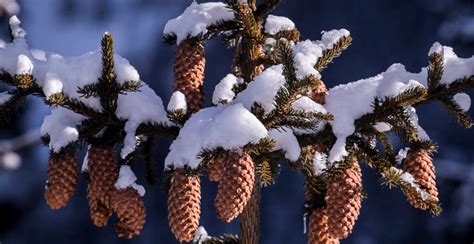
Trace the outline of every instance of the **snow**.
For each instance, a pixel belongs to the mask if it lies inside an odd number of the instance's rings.
[[[226,4],[219,2],[211,2],[198,4],[196,1],[193,1],[180,16],[170,20],[165,25],[163,33],[166,34],[175,34],[177,38],[177,44],[188,37],[193,37],[207,33],[207,28],[221,21],[226,21],[234,19],[234,14],[231,9],[227,8]]]
[[[313,170],[315,174],[316,175],[320,175],[324,173],[324,172],[327,168],[327,154],[317,151],[315,151],[313,161]]]
[[[456,55],[451,47],[443,46],[443,51],[442,51],[444,66],[443,74],[441,79],[440,84],[449,84],[454,81],[460,78],[468,77],[474,74],[474,56],[470,58],[464,59],[466,58],[460,58]]]
[[[419,121],[418,116],[416,112],[416,109],[410,106],[409,105],[406,109],[410,117],[410,120],[415,128],[417,128],[417,135],[420,140],[426,140],[424,141],[430,140],[430,138],[429,136],[423,128],[419,125]]]
[[[143,197],[145,194],[145,190],[143,186],[137,184],[136,182],[137,178],[131,168],[127,165],[122,165],[120,168],[119,175],[117,181],[114,185],[116,189],[121,190],[130,187],[136,190],[139,195]]]
[[[21,53],[18,57],[17,64],[17,69],[16,74],[23,75],[28,74],[26,75],[31,75],[34,67],[31,60],[26,55],[22,54]]]
[[[219,147],[228,150],[238,150],[245,145],[249,143],[256,143],[261,139],[267,137],[268,133],[263,124],[249,111],[240,103],[223,105],[203,109],[191,116],[180,131],[176,140],[171,144],[169,152],[165,160],[165,166],[169,167],[173,166],[178,167],[188,166],[195,169],[200,164],[201,160],[198,156],[203,149],[213,149]]]
[[[196,232],[194,236],[193,243],[201,244],[209,238],[207,232],[203,226],[199,226],[199,227]]]
[[[227,74],[216,86],[214,90],[212,100],[213,104],[217,105],[217,104],[221,103],[225,104],[230,102],[234,99],[235,95],[234,91],[232,90],[234,86],[238,85],[243,83],[243,79],[239,78],[232,74]]]
[[[322,55],[322,48],[317,43],[310,40],[306,40],[293,45],[293,57],[294,65],[296,70],[297,78],[299,79],[303,79],[311,75],[317,78],[320,78],[320,74],[314,67],[317,61]]]
[[[333,29],[335,30],[326,31],[322,31],[322,36],[321,41],[318,42],[319,46],[324,50],[333,48],[333,45],[339,41],[342,37],[345,37],[350,36],[350,32],[348,30],[344,29],[338,29],[340,30]]]
[[[9,24],[11,29],[11,33],[15,40],[16,39],[23,39],[26,37],[26,33],[23,28],[20,27],[21,22],[16,15],[13,15],[9,20]]]
[[[20,7],[16,0],[0,0],[0,14],[3,15],[3,11],[5,11],[8,15],[12,15],[17,14],[20,12]]]
[[[274,35],[281,31],[290,30],[295,29],[295,24],[289,18],[281,16],[269,15],[266,19],[265,25],[264,27],[265,33],[267,33],[271,35]]]
[[[453,98],[453,101],[457,103],[464,112],[466,112],[470,109],[471,103],[471,99],[469,95],[465,93],[457,93],[459,94],[455,94]]]
[[[317,103],[310,98],[306,96],[302,96],[292,103],[292,108],[296,110],[302,110],[306,112],[312,112],[327,113],[326,109],[321,105],[322,104]],[[318,123],[311,129],[299,129],[295,128],[294,131],[297,135],[308,134],[310,134],[315,133],[320,131],[324,128],[325,124],[326,123],[322,121]]]
[[[430,56],[434,53],[439,53],[437,54],[443,55],[443,47],[439,42],[435,42],[430,49],[428,53],[428,56]]]
[[[271,110],[275,109],[274,102],[274,98],[279,90],[285,83],[285,77],[282,75],[283,67],[281,64],[279,65],[272,66],[266,69],[251,82],[248,85],[246,89],[238,94],[234,101],[236,103],[242,103],[246,109],[250,109],[255,102],[261,105],[266,112],[270,112]]]
[[[50,150],[54,152],[58,152],[64,147],[73,142],[77,141],[79,137],[79,132],[77,128],[86,117],[61,107],[59,107],[52,110],[51,114],[45,117],[40,129],[40,132],[42,136],[48,135],[50,139],[49,146]]]
[[[386,132],[391,130],[392,128],[393,127],[389,124],[384,122],[378,122],[373,126],[377,131],[382,132]]]
[[[398,154],[395,157],[395,161],[399,164],[401,164],[403,160],[407,157],[407,155],[410,150],[409,146],[404,148],[399,150]]]
[[[165,125],[170,125],[170,123],[161,98],[146,84],[142,84],[139,91],[133,92],[129,92],[123,95],[119,95],[117,102],[117,107],[116,114],[119,119],[127,120],[124,127],[126,134],[124,141],[124,145],[121,151],[121,157],[124,158],[135,150],[137,141],[136,134],[136,130],[140,124],[147,122],[161,123]]]
[[[188,112],[187,111],[187,106],[186,99],[185,95],[182,92],[178,91],[174,91],[172,95],[168,104],[167,109],[170,112],[178,110],[183,110],[184,113]]]
[[[89,153],[88,155],[91,145],[89,145],[87,149],[86,153],[83,159],[83,162],[81,168],[81,172],[88,172],[88,161]]]
[[[0,105],[2,105],[7,102],[8,102],[8,100],[13,96],[7,92],[3,92],[1,93],[0,94]]]
[[[301,151],[298,141],[290,127],[281,127],[281,128],[277,128],[269,130],[268,133],[269,138],[276,141],[276,145],[274,150],[283,150],[285,153],[285,158],[291,161],[297,161],[300,155]]]
[[[6,152],[2,154],[0,154],[0,165],[2,169],[10,170],[14,170],[18,169],[21,165],[22,164],[22,160],[20,156],[15,152],[13,152],[9,151],[11,152]]]
[[[429,199],[430,197],[429,193],[422,189],[420,187],[415,181],[414,176],[407,172],[404,172],[398,168],[392,167],[388,170],[399,174],[400,174],[400,180],[405,181],[403,182],[407,183],[413,188],[420,194],[421,199],[425,201]]]
[[[388,96],[394,96],[408,89],[422,85],[419,81],[426,80],[426,70],[417,74],[411,73],[406,71],[403,65],[399,64],[394,64],[388,68],[388,70],[376,76],[369,78],[337,86],[329,90],[326,99],[325,107],[329,113],[334,115],[335,119],[329,122],[332,126],[334,134],[337,138],[335,145],[331,149],[329,153],[328,159],[331,163],[342,160],[348,153],[345,148],[345,141],[347,137],[354,133],[355,129],[354,121],[363,115],[374,111],[372,106],[375,97],[382,99]]]

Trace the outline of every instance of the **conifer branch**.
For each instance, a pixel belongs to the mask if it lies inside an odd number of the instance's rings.
[[[331,63],[334,58],[336,58],[341,55],[341,54],[344,50],[348,48],[352,41],[352,37],[350,36],[342,36],[340,40],[333,44],[333,47],[330,49],[323,50],[323,53],[321,57],[317,60],[315,67],[315,69],[321,72],[325,69],[328,64]]]
[[[199,243],[206,244],[237,244],[241,243],[238,236],[233,234],[225,234],[221,236],[213,236],[207,237]],[[193,243],[197,243],[199,242],[195,242]]]
[[[114,69],[114,45],[112,35],[109,33],[105,33],[103,37],[101,42],[102,64],[102,72],[101,76],[98,81],[97,85],[97,95],[99,96],[102,107],[106,113],[113,117],[115,116],[115,111],[117,107],[117,102],[118,96],[121,90],[116,80],[116,75]]]
[[[13,117],[15,117],[18,113],[19,108],[22,106],[28,93],[26,93],[19,89],[17,89],[10,92],[11,97],[5,102],[4,103],[0,105],[0,125],[4,125],[9,123]]]
[[[442,77],[443,73],[443,58],[440,53],[434,52],[429,57],[428,78],[427,85],[428,83],[428,88],[430,91],[438,87]]]
[[[255,15],[257,19],[262,20],[264,16],[268,15],[268,14],[274,10],[281,1],[282,0],[264,0],[257,8],[255,12]]]
[[[474,122],[466,112],[462,110],[458,103],[450,99],[444,98],[442,98],[438,100],[440,100],[446,108],[453,116],[456,121],[457,122],[462,126],[465,128],[471,128]]]

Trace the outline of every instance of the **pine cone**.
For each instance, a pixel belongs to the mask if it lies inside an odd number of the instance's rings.
[[[171,230],[179,242],[193,240],[195,232],[196,232],[199,226],[199,222],[201,210],[200,205],[201,197],[200,180],[199,176],[187,175],[184,169],[176,169],[173,173],[170,184],[170,187],[168,197],[168,219]]]
[[[115,190],[111,197],[112,208],[116,212],[118,219],[116,226],[116,230],[119,237],[131,238],[136,235],[139,235],[140,231],[142,230],[145,223],[146,211],[142,197],[138,193],[135,189],[131,188],[127,188],[122,190]]]
[[[361,170],[358,163],[354,157],[352,166],[344,170],[344,171],[341,175],[337,175],[328,179],[327,184],[326,202],[328,219],[329,232],[332,237],[340,239],[346,238],[352,231],[354,224],[360,214],[362,185]]]
[[[223,154],[218,156],[210,162],[207,165],[208,176],[210,181],[220,181],[224,174],[224,170],[226,158],[227,154]]]
[[[338,238],[334,238],[329,234],[328,221],[328,217],[326,213],[326,209],[320,209],[322,208],[313,210],[309,216],[308,227],[308,244],[338,244],[339,242]]]
[[[204,77],[205,62],[204,47],[202,43],[197,42],[190,40],[183,40],[178,46],[173,65],[174,78],[173,85],[174,91],[180,91],[185,95],[189,112],[193,113],[198,111],[202,108],[204,101],[203,87]]]
[[[239,215],[243,210],[251,196],[255,180],[255,171],[253,162],[251,158],[248,154],[240,155],[236,152],[230,152],[225,165],[225,171],[223,176],[219,183],[215,203],[215,207],[219,218],[224,221],[229,222]]]
[[[118,170],[116,161],[112,147],[91,146],[88,153],[88,168],[90,181],[89,182],[87,190],[87,195],[91,214],[91,218],[94,224],[99,227],[106,226],[108,219],[112,213],[111,202],[110,203],[111,194],[115,189],[114,184],[116,183],[118,176]]]
[[[316,102],[320,104],[324,104],[325,103],[325,99],[328,94],[327,89],[323,81],[321,80],[315,80],[314,85],[312,85],[311,91],[312,95],[312,99]]]
[[[77,183],[77,161],[73,152],[66,152],[59,155],[52,155],[49,160],[48,165],[48,171],[47,169],[48,178],[44,195],[47,203],[52,209],[58,209],[67,205],[68,202],[74,193]]]
[[[431,201],[437,203],[439,202],[438,193],[436,182],[435,168],[431,158],[426,151],[419,151],[417,152],[409,153],[405,161],[403,169],[406,172],[410,173],[414,178],[416,183],[424,190],[429,194]],[[412,206],[419,209],[426,210],[430,208],[429,204],[425,202],[419,201],[419,197],[409,194],[407,194],[407,199]]]

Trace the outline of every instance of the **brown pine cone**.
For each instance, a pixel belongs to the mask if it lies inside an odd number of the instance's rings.
[[[432,159],[427,152],[422,150],[417,152],[410,152],[405,160],[403,170],[406,172],[411,174],[415,179],[415,183],[419,185],[421,189],[425,190],[429,195],[432,202],[437,203],[439,202],[438,193],[436,182],[435,168]],[[425,202],[419,201],[419,197],[407,193],[407,199],[412,206],[424,210],[428,210],[431,206]]]
[[[145,223],[146,211],[142,197],[138,193],[135,189],[129,187],[129,188],[114,191],[111,197],[112,208],[116,212],[118,219],[116,226],[116,230],[119,237],[131,238],[136,235],[139,235]]]
[[[199,111],[202,107],[204,102],[203,86],[204,78],[205,61],[204,48],[203,44],[192,40],[186,39],[181,42],[178,46],[173,65],[174,78],[173,83],[174,91],[180,91],[185,95],[187,103],[188,111],[192,113]]]
[[[179,242],[193,240],[195,232],[196,232],[199,226],[199,222],[201,210],[200,203],[201,199],[200,178],[196,175],[188,175],[184,169],[176,169],[173,173],[170,184],[168,196],[168,219],[171,230]]]
[[[108,219],[112,213],[111,202],[110,203],[111,194],[115,189],[114,184],[116,183],[118,176],[118,170],[116,161],[112,147],[95,146],[91,146],[88,153],[88,165],[89,179],[90,179],[87,190],[87,195],[91,214],[91,218],[94,224],[99,227],[106,226]]]
[[[226,161],[227,154],[221,154],[215,158],[210,162],[207,165],[208,176],[210,181],[220,181],[224,174],[225,161]]]
[[[325,99],[328,94],[327,88],[326,87],[323,81],[318,79],[319,80],[315,80],[314,85],[312,85],[311,89],[312,99],[316,102],[320,104],[324,104],[325,103]]]
[[[67,205],[68,202],[74,193],[77,183],[77,161],[73,152],[65,152],[58,155],[51,155],[48,164],[48,171],[47,169],[48,178],[44,195],[47,203],[52,209],[58,209]]]
[[[250,155],[245,153],[242,155],[236,152],[230,152],[228,155],[223,177],[219,182],[217,194],[215,200],[215,209],[216,207],[218,218],[226,222],[229,222],[239,215],[243,210],[251,196],[255,180],[255,173],[254,164]]]
[[[362,188],[361,170],[357,160],[353,157],[351,166],[344,170],[342,174],[334,176],[328,179],[327,184],[326,204],[327,208],[328,222],[329,232],[332,237],[339,239],[346,238],[352,231],[354,225],[360,213]]]
[[[308,225],[308,244],[338,244],[339,240],[337,238],[333,238],[329,233],[328,222],[328,217],[326,213],[326,209],[320,209],[322,208],[313,210],[309,216]]]

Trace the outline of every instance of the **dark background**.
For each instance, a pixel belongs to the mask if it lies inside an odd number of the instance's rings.
[[[393,63],[402,62],[412,73],[427,65],[427,52],[435,40],[452,47],[459,56],[468,57],[474,54],[474,0],[340,0],[296,1],[284,0],[273,14],[290,17],[302,33],[302,39],[320,39],[320,31],[341,28],[350,29],[354,44],[322,74],[328,87],[376,75]],[[167,19],[178,16],[192,0],[20,0],[20,17],[27,32],[31,47],[62,54],[66,56],[75,55],[98,48],[102,33],[109,30],[114,35],[117,52],[129,60],[138,70],[142,79],[150,84],[166,103],[171,95],[172,62],[175,46],[165,46],[162,41],[162,31]],[[433,103],[421,108],[420,123],[440,146],[439,153],[435,158],[441,200],[444,211],[438,218],[412,208],[399,190],[383,187],[374,171],[363,167],[364,184],[368,197],[363,203],[361,214],[352,235],[342,243],[474,243],[474,156],[472,140],[474,131],[461,128],[439,104]],[[141,235],[131,240],[117,239],[112,225],[99,229],[90,222],[85,191],[85,177],[80,177],[79,188],[67,207],[58,211],[51,210],[46,204],[43,197],[48,152],[46,147],[36,145],[20,151],[23,161],[21,167],[15,171],[0,170],[0,243],[176,243],[168,227],[166,212],[166,195],[160,190],[161,178],[156,186],[146,186],[147,223]],[[306,237],[303,233],[303,176],[284,167],[276,184],[264,189],[262,202],[261,243],[306,243]],[[38,128],[49,110],[38,98],[28,100],[19,118],[0,130],[0,139],[7,140]],[[232,50],[225,49],[218,38],[206,43],[206,93],[211,95],[214,85],[229,72]],[[226,225],[217,219],[213,205],[216,185],[203,178],[202,214],[201,223],[211,234],[238,233],[238,220]],[[157,148],[157,166],[160,176],[170,141],[161,140]],[[0,28],[6,41],[8,17],[2,16]],[[141,167],[136,168],[140,183],[145,183]]]

